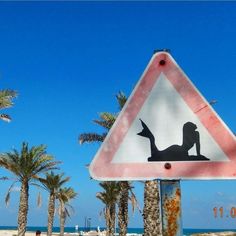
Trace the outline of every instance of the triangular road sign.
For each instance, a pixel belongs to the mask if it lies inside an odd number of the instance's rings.
[[[155,53],[119,116],[96,155],[90,166],[90,173],[93,178],[101,180],[137,180],[160,179],[232,179],[236,178],[236,140],[233,134],[219,117],[168,53],[162,52]]]

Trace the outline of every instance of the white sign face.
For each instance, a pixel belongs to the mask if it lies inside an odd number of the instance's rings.
[[[227,127],[181,70],[169,54],[162,52],[154,55],[140,80],[98,152],[90,166],[90,172],[93,178],[103,180],[142,180],[159,178],[160,179],[210,179],[235,178],[236,174],[236,140],[234,136]]]
[[[112,163],[127,163],[142,162],[140,163],[148,162],[147,155],[151,155],[150,144],[149,140],[136,134],[142,130],[140,119],[142,119],[153,133],[156,138],[156,144],[159,150],[164,150],[174,144],[178,144],[181,145],[183,141],[183,125],[189,121],[195,124],[200,135],[201,153],[212,161],[225,161],[229,160],[222,150],[199,120],[198,118],[188,106],[172,85],[162,72],[157,81],[138,114],[120,145],[112,160]],[[188,152],[193,155],[196,155],[195,144]]]

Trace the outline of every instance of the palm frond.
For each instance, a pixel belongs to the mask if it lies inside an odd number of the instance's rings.
[[[10,193],[12,192],[8,190],[8,191],[5,197],[5,203],[7,207],[8,207],[10,200]]]
[[[96,198],[97,198],[103,202],[104,204],[105,202],[102,192],[98,192],[97,194],[96,192]]]
[[[0,177],[0,180],[6,181],[4,180],[9,180],[9,177],[3,176],[4,177]]]
[[[74,215],[75,210],[74,209],[71,205],[67,203],[66,205],[65,203],[65,211],[66,217],[69,217],[70,218],[73,213]]]
[[[94,119],[93,121],[94,123],[99,125],[109,131],[114,123],[117,117],[117,114],[115,114],[108,112],[102,112],[100,113],[99,114],[99,119]],[[80,144],[87,143],[99,142],[103,142],[107,134],[107,132],[106,132],[102,134],[92,133],[84,133],[79,136],[79,142]],[[119,92],[116,96],[116,98],[118,102],[120,110],[122,109],[127,99],[124,93],[123,92]]]
[[[96,197],[100,200],[107,206],[109,206],[117,202],[119,196],[120,188],[118,182],[112,181],[105,181],[98,184],[103,188],[104,191],[96,193]]]
[[[38,179],[40,182],[48,192],[49,192],[56,195],[59,191],[59,190],[63,184],[64,184],[70,180],[70,177],[64,177],[64,173],[59,174],[55,174],[52,170],[51,172],[46,173],[46,177],[44,178],[38,178]]]
[[[132,191],[131,193],[131,197],[130,195],[129,199],[131,203],[132,209],[132,214],[133,212],[134,214],[136,207],[141,215],[142,213],[142,211],[139,205],[136,197],[134,193]]]
[[[13,101],[12,100],[18,96],[16,95],[18,95],[16,91],[8,89],[3,89],[5,90],[0,90],[0,109],[3,109],[11,107],[13,105]]]
[[[117,116],[115,114],[108,112],[100,112],[99,115],[100,119],[104,121],[111,122],[115,120]]]
[[[73,212],[74,214],[74,209],[68,202],[73,199],[77,196],[77,194],[74,190],[73,188],[69,187],[64,187],[59,189],[57,194],[56,197],[59,201],[59,205],[58,212],[60,217],[62,217],[65,213],[65,217],[70,217]]]
[[[0,119],[4,121],[9,122],[11,121],[11,117],[9,115],[5,114],[0,114]]]
[[[93,122],[101,126],[102,127],[103,127],[108,130],[111,128],[114,123],[114,121],[113,120],[109,121],[97,120],[93,120]]]
[[[57,195],[57,199],[59,199],[59,201],[64,203],[66,204],[71,200],[75,198],[76,198],[77,194],[78,195],[74,190],[73,188],[69,187],[63,187],[65,188],[60,188]]]
[[[6,206],[8,206],[10,202],[10,195],[13,188],[16,183],[17,182],[19,181],[14,181],[10,186],[5,197],[5,202]]]
[[[5,153],[1,154],[0,159],[0,166],[1,166],[6,169],[10,171],[20,180],[22,176],[21,173],[21,168],[19,160],[19,157],[17,153],[13,150],[13,152],[9,153]]]
[[[124,106],[127,100],[127,98],[125,94],[121,91],[120,91],[116,94],[116,98],[119,105],[119,110],[123,110],[122,109]]]
[[[102,216],[103,218],[104,212],[104,207],[99,213],[99,218],[101,221]]]
[[[42,206],[42,197],[40,191],[37,196],[37,206],[40,207]]]
[[[26,179],[30,180],[39,174],[43,173],[50,170],[58,168],[57,166],[59,162],[53,160],[53,156],[46,154],[46,146],[44,145],[34,146],[31,148],[28,147],[28,143],[23,142],[22,147],[20,152],[14,149],[12,150],[14,151],[6,153],[0,155],[0,165],[6,169],[7,169],[17,176],[17,178],[21,181],[26,178]]]
[[[71,214],[70,212],[66,207],[65,210],[66,216],[70,218]]]
[[[99,118],[101,119],[97,119],[93,120],[93,122],[107,129],[107,130],[111,130],[110,129],[114,123],[116,119],[117,115],[107,112],[102,112],[100,113],[99,114]]]
[[[107,134],[108,133],[104,133],[100,135],[101,134],[93,133],[84,133],[80,135],[79,138],[79,143],[81,144],[86,143],[99,142],[103,142]]]
[[[38,187],[38,185],[32,181],[39,181],[39,177],[38,175],[52,169],[57,168],[58,162],[54,161],[51,155],[46,154],[46,146],[42,145],[36,146],[29,148],[28,143],[23,142],[20,152],[13,148],[12,152],[5,153],[0,155],[0,166],[12,172],[15,176],[17,181],[21,182],[21,183],[26,181],[26,185],[33,184]],[[16,181],[10,186],[10,187],[6,195],[5,200],[6,204],[9,204],[12,187]],[[40,204],[40,198],[37,199],[39,206]]]

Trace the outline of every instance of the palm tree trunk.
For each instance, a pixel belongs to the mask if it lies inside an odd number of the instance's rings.
[[[144,207],[143,211],[144,229],[144,236],[158,236],[162,235],[161,230],[160,205],[159,207],[160,198],[159,191],[158,182],[157,180],[153,180],[151,181],[146,181],[145,183],[144,196]]]
[[[65,222],[66,218],[65,209],[61,209],[60,220],[60,236],[64,236],[64,232]]]
[[[49,200],[48,211],[48,229],[47,236],[51,236],[52,234],[53,223],[54,219],[55,203],[55,198],[54,194],[50,194]]]
[[[110,217],[111,219],[110,215],[110,211],[108,206],[107,205],[104,212],[104,216],[106,221],[106,236],[110,236],[110,222],[111,220]]]
[[[128,218],[128,205],[129,189],[129,185],[127,181],[122,181],[120,182],[119,182],[121,190],[119,203],[118,204],[119,209],[118,214],[119,236],[126,236],[127,232]]]
[[[109,232],[110,232],[109,236],[113,236],[115,232],[115,225],[116,215],[115,208],[116,210],[116,205],[114,202],[110,207],[110,223]]]
[[[115,204],[116,203],[112,204],[106,208],[105,212],[106,226],[106,236],[113,236],[115,232]]]
[[[27,222],[28,206],[28,201],[29,195],[28,191],[29,191],[28,181],[23,181],[21,186],[20,195],[19,211],[18,214],[18,236],[24,236],[25,234]]]

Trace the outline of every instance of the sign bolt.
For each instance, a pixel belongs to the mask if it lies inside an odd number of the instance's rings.
[[[171,164],[169,163],[165,163],[164,167],[166,168],[164,169],[168,169],[166,170],[171,169]]]
[[[160,60],[159,64],[162,66],[165,65],[166,61],[165,63],[165,60]]]

